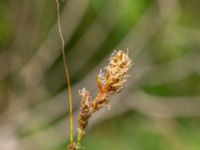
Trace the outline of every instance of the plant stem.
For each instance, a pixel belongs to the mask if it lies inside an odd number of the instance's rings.
[[[59,0],[56,0],[57,8],[57,19],[58,29],[60,37],[60,38],[62,45],[62,49],[61,47],[62,52],[64,65],[65,75],[67,80],[68,90],[69,101],[70,117],[70,142],[72,145],[73,141],[73,114],[72,101],[71,86],[70,82],[70,78],[68,70],[66,58],[65,53],[64,47],[65,45],[64,39],[62,33],[60,19],[61,21],[60,16],[60,5]]]

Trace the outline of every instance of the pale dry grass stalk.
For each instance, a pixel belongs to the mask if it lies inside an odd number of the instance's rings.
[[[68,69],[67,64],[65,53],[64,47],[65,49],[65,43],[62,32],[61,26],[60,11],[60,4],[59,0],[56,0],[57,12],[57,17],[58,31],[59,33],[62,46],[61,48],[62,52],[63,59],[64,65],[65,75],[67,80],[68,90],[69,101],[70,117],[70,144],[73,144],[73,116],[72,101],[71,86],[70,82],[70,78]]]
[[[121,51],[114,51],[109,60],[109,62],[107,66],[103,69],[100,72],[97,76],[97,80],[98,92],[97,96],[93,99],[89,91],[87,91],[84,87],[83,89],[79,91],[81,98],[80,112],[78,122],[79,125],[78,132],[77,142],[75,143],[69,144],[68,149],[71,150],[76,150],[80,148],[81,144],[81,142],[86,132],[87,127],[89,120],[94,113],[99,110],[108,106],[109,100],[108,101],[109,96],[120,91],[122,89],[127,77],[127,73],[132,64],[132,60],[128,57],[128,53],[126,53],[120,50]]]

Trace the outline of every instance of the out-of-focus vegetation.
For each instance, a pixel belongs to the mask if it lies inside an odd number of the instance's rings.
[[[74,120],[76,121],[79,110],[79,103],[80,99],[77,91],[85,87],[95,95],[96,89],[95,76],[106,63],[111,52],[115,49],[129,49],[130,55],[136,62],[130,73],[127,85],[121,93],[111,99],[111,110],[98,113],[91,120],[89,129],[83,144],[86,150],[184,150],[200,150],[200,41],[200,0],[74,0],[63,0],[61,4],[61,23],[65,41],[68,66],[70,71],[74,102]],[[60,47],[61,47],[56,22],[56,4],[54,0],[36,0],[32,1],[22,0],[0,0],[0,150],[62,150],[66,149],[69,133],[68,102],[66,84]]]

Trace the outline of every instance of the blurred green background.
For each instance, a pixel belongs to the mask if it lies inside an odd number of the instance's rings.
[[[88,150],[200,150],[200,20],[200,0],[73,0],[62,0],[61,5],[61,24],[66,45],[65,47],[68,66],[70,71],[74,102],[74,121],[76,122],[79,109],[80,98],[77,91],[85,87],[95,96],[97,90],[95,78],[101,68],[105,66],[111,53],[116,49],[129,50],[130,57],[135,61],[135,66],[131,69],[127,84],[122,92],[111,97],[111,110],[105,109],[95,114],[90,121],[88,131],[83,143],[83,149]],[[0,0],[0,150],[65,150],[68,142],[69,134],[69,111],[66,82],[65,78],[56,19],[56,5],[55,0]]]

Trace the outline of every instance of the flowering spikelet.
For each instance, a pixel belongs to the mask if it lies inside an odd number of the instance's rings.
[[[127,54],[122,51],[115,51],[111,56],[109,60],[110,60],[108,65],[104,68],[104,70],[100,72],[97,78],[97,82],[99,86],[99,90],[102,92],[106,93],[107,91],[110,95],[111,94],[115,92],[119,92],[122,88],[123,84],[126,82],[127,72],[130,67],[132,62],[129,58]]]
[[[127,73],[132,63],[132,61],[128,56],[128,54],[122,51],[114,51],[109,60],[109,62],[107,66],[106,66],[102,72],[102,69],[97,77],[98,91],[99,89],[99,91],[97,96],[93,102],[93,106],[94,110],[99,109],[103,107],[107,104],[107,97],[111,94],[118,92],[122,89],[123,85],[126,81]]]
[[[88,121],[91,115],[91,100],[92,100],[89,92],[84,88],[82,89],[84,90],[80,90],[79,93],[81,97],[81,99],[80,112],[78,121],[79,125],[78,134],[78,141],[82,141],[81,140],[83,137],[85,133],[86,127],[88,123]]]
[[[132,61],[128,56],[128,54],[120,50],[121,51],[115,51],[110,57],[108,65],[102,70],[100,72],[97,76],[98,94],[93,100],[89,92],[84,88],[79,93],[81,97],[81,101],[80,112],[78,121],[79,125],[78,132],[78,137],[76,145],[72,145],[72,149],[68,149],[71,150],[75,150],[79,148],[80,146],[81,141],[83,138],[85,134],[88,123],[89,120],[92,114],[100,109],[105,107],[108,103],[108,98],[110,95],[120,91],[123,87],[123,85],[126,81],[127,73],[130,67],[131,67]]]

